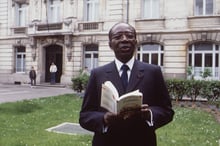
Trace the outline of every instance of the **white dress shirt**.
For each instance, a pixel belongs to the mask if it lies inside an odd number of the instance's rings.
[[[135,58],[134,60],[134,57],[133,57],[126,63],[125,64],[126,65],[130,68],[129,69],[127,72],[128,76],[128,83],[130,78],[132,68],[133,68]],[[117,69],[119,73],[119,76],[121,76],[122,72],[121,68],[124,63],[123,63],[116,58],[115,57],[115,62]]]

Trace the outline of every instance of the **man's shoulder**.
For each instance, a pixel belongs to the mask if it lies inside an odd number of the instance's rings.
[[[108,71],[108,70],[113,68],[115,64],[113,63],[115,62],[112,62],[108,63],[104,65],[94,68],[92,71],[95,72]]]
[[[150,67],[158,67],[158,65],[152,64],[151,64],[137,60],[136,59],[135,63],[141,66]]]
[[[110,63],[105,64],[94,69],[98,69],[97,70],[109,68],[115,65],[114,62],[110,62]]]
[[[138,66],[140,67],[138,68],[142,68],[150,70],[153,69],[151,70],[160,69],[160,66],[154,64],[150,64],[145,62],[142,62],[138,60],[136,60],[135,64]]]

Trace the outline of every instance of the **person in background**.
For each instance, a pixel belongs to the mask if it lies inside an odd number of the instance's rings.
[[[88,75],[89,77],[90,73],[87,66],[85,66],[81,74],[84,75]]]
[[[96,68],[91,71],[90,78],[85,93],[79,117],[79,122],[82,127],[95,133],[94,134],[92,142],[92,146],[157,146],[156,137],[156,130],[172,121],[174,114],[174,110],[172,109],[171,100],[160,67],[155,65],[149,64],[136,60],[135,55],[137,49],[136,30],[130,24],[124,23],[117,23],[109,30],[109,46],[114,52],[115,56],[115,60],[103,66]],[[143,95],[143,106],[133,114],[126,118],[123,118],[119,115],[110,112],[100,106],[102,84],[107,80],[111,81],[117,89],[120,96],[124,94],[138,89]],[[123,82],[121,78],[122,71],[120,66],[127,66],[126,71],[128,82],[127,86],[123,86]]]
[[[36,86],[36,72],[33,66],[32,65],[30,72],[29,73],[29,77],[31,82],[31,86]]]
[[[51,78],[50,82],[51,84],[55,84],[56,82],[56,77],[57,67],[54,63],[53,61],[50,66],[50,67],[49,71],[50,69]]]

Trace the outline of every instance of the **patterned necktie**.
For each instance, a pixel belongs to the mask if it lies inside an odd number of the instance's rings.
[[[129,67],[128,66],[124,64],[124,65],[121,66],[122,73],[121,76],[121,80],[123,84],[124,88],[125,90],[128,84],[128,76],[127,72],[129,69]]]

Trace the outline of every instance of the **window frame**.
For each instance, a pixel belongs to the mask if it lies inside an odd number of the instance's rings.
[[[160,0],[142,0],[142,7],[141,5],[142,10],[141,13],[142,11],[142,16],[140,16],[144,19],[156,19],[160,18]],[[149,2],[150,4],[149,8],[147,4]],[[150,15],[145,15],[148,14]]]
[[[18,73],[25,73],[26,69],[26,48],[23,46],[18,46],[20,47],[15,47],[15,72]]]
[[[99,0],[84,0],[84,9],[85,7],[84,12],[84,20],[87,21],[92,21],[90,22],[98,21],[99,17]]]
[[[57,23],[61,21],[61,1],[59,0],[48,0],[48,4],[47,8],[48,6],[48,10],[47,14],[48,12],[47,16],[47,19],[49,23]]]
[[[98,50],[98,45],[94,44],[88,44],[84,46],[83,59],[83,66],[84,64],[83,68],[88,67],[89,72],[90,71],[94,68],[98,67],[98,57],[99,59]],[[86,55],[90,55],[89,59],[87,56],[86,58]]]
[[[201,77],[200,73],[205,71],[205,69],[210,69],[211,73],[211,78],[214,79],[218,79],[220,74],[220,70],[219,72],[220,66],[220,54],[219,45],[213,43],[207,42],[199,42],[189,45],[188,49],[187,58],[188,56],[187,62],[187,66],[191,68],[192,68],[192,74],[194,75],[195,79],[201,79]],[[210,49],[201,49],[197,50],[195,49],[195,45],[199,45],[197,44],[207,44],[211,45],[212,48]],[[195,66],[196,56],[200,55],[201,57],[201,58],[200,62],[201,66]],[[212,60],[211,62],[212,65],[207,67],[206,60],[207,58],[208,60],[207,55],[211,55]],[[217,58],[218,60],[215,59]],[[217,61],[219,62],[216,62]],[[217,65],[219,66],[216,66]]]
[[[16,26],[26,26],[26,19],[27,15],[26,17],[27,13],[27,4],[25,3],[15,3],[15,22]]]
[[[156,54],[157,56],[157,64],[155,65],[161,66],[159,67],[163,68],[164,54],[164,50],[163,46],[157,43],[146,43],[141,45],[140,45],[139,49],[138,47],[137,56],[138,60],[143,61],[143,55],[147,54],[149,55],[148,62],[146,63],[152,64],[152,56]],[[158,47],[157,49],[147,50],[147,47],[145,51],[143,46],[147,45],[145,46],[150,45],[157,45]],[[138,57],[139,54],[139,59]]]
[[[194,0],[194,12],[195,16],[204,16],[213,15],[214,13],[214,0]],[[209,2],[212,1],[212,10],[211,11],[213,12],[209,13],[208,14],[208,10],[206,9],[208,5],[208,1]],[[202,9],[201,7],[202,11],[203,12],[199,12],[199,8],[200,9],[197,4],[198,1],[201,1],[202,3]]]

